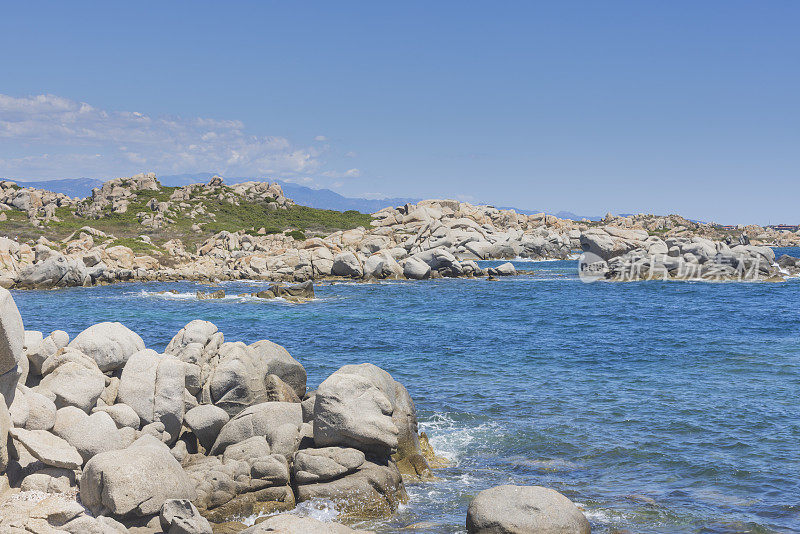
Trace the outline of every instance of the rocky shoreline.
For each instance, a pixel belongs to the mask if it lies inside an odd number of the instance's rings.
[[[389,517],[407,500],[406,483],[424,484],[435,478],[432,469],[447,464],[435,455],[424,433],[418,431],[415,404],[405,387],[373,364],[345,365],[324,380],[315,390],[308,390],[306,370],[284,348],[266,339],[250,344],[230,341],[210,322],[195,319],[176,333],[162,354],[147,348],[141,337],[120,323],[97,323],[71,339],[64,330],[45,334],[24,329],[23,320],[9,291],[0,288],[0,531],[11,533],[141,533],[200,534],[247,532],[357,532],[347,527],[289,513],[298,503],[322,499],[333,504],[342,522]],[[467,522],[469,533],[496,532],[497,523],[508,522],[560,528],[559,532],[589,533],[588,522],[568,499],[549,489],[505,486],[479,494],[469,511]],[[530,506],[541,510],[532,516]],[[518,496],[509,501],[508,491]]]
[[[475,261],[521,259],[538,260],[566,259],[581,251],[593,253],[607,265],[596,266],[611,280],[647,279],[657,272],[666,271],[670,277],[697,264],[696,279],[709,278],[711,270],[721,278],[740,276],[723,266],[746,270],[754,260],[764,261],[747,279],[761,280],[800,273],[796,259],[786,259],[779,265],[764,250],[767,245],[799,246],[800,233],[750,226],[733,233],[715,225],[692,222],[678,216],[659,217],[648,215],[617,217],[610,215],[598,223],[561,219],[545,214],[528,215],[450,200],[429,200],[374,212],[370,225],[307,238],[301,231],[276,232],[255,226],[215,233],[194,243],[177,238],[163,239],[164,232],[176,225],[192,223],[192,231],[201,236],[205,224],[220,218],[209,210],[212,201],[232,206],[248,204],[265,208],[265,213],[292,209],[294,203],[285,197],[277,184],[249,182],[228,187],[217,176],[208,183],[165,190],[152,174],[145,174],[109,181],[83,201],[0,181],[0,214],[24,211],[40,237],[23,242],[7,237],[0,238],[0,286],[7,288],[39,289],[106,284],[128,281],[188,281],[208,282],[243,279],[276,282],[301,282],[335,277],[358,280],[486,276]],[[137,201],[148,210],[136,213],[140,235],[122,240],[91,225],[125,215]],[[86,223],[66,237],[57,240],[44,236],[46,229],[67,219]],[[633,263],[638,274],[622,274],[619,266]],[[153,195],[160,194],[168,200],[157,202]]]

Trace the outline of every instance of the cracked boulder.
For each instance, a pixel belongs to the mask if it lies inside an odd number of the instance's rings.
[[[268,375],[268,365],[266,360],[260,357],[260,353],[253,350],[242,342],[227,342],[220,347],[218,355],[219,361],[209,375],[203,386],[203,402],[211,403],[222,408],[232,417],[246,408],[268,400],[266,389],[265,380]]]
[[[306,484],[337,479],[354,472],[365,463],[365,454],[357,449],[352,449],[336,447],[326,447],[318,449],[306,449],[300,450],[295,454],[292,469],[294,480],[299,484]]]
[[[118,402],[128,405],[136,412],[143,426],[156,422],[163,422],[165,431],[170,435],[170,441],[176,440],[183,424],[185,406],[184,399],[185,369],[183,363],[173,356],[159,354],[151,349],[145,349],[130,356],[122,371],[117,397]]]
[[[171,499],[187,499],[192,502],[196,497],[194,485],[179,463],[172,455],[168,447],[151,436],[146,435],[138,439],[126,449],[101,453],[95,456],[85,465],[80,484],[80,492],[82,503],[96,515],[109,513],[118,516],[150,516],[160,512],[165,502]]]
[[[266,364],[269,374],[277,375],[280,379],[291,387],[300,399],[306,394],[307,374],[304,368],[297,360],[293,358],[285,348],[268,340],[262,340],[254,343],[249,346],[256,354],[258,358]]]
[[[273,402],[266,402],[249,407],[234,417],[222,428],[216,441],[211,450],[212,455],[223,454],[228,447],[241,442],[253,436],[264,436],[273,454],[280,454],[288,459],[292,457],[297,450],[301,439],[302,415],[301,403]]]

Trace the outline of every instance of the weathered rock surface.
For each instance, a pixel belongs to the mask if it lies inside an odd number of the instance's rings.
[[[499,533],[518,534],[550,533],[555,534],[589,534],[591,529],[588,521],[578,508],[567,498],[554,490],[538,486],[521,486],[505,485],[488,489],[479,493],[469,505],[467,516],[467,533],[472,534],[495,534]]]
[[[13,402],[17,384],[24,368],[21,362],[26,357],[23,350],[24,338],[24,328],[21,316],[15,303],[9,291],[0,287],[0,393],[3,397],[7,408]]]
[[[67,494],[76,484],[75,470],[55,467],[46,467],[25,477],[20,485],[20,491],[34,491],[44,493],[58,493]]]
[[[31,430],[50,430],[55,423],[56,411],[55,403],[50,399],[25,386],[19,385],[14,400],[9,410],[14,426],[21,427]]]
[[[265,436],[273,453],[281,454],[290,459],[298,448],[301,436],[300,432],[302,424],[302,411],[300,403],[272,402],[267,402],[254,405],[244,410],[231,419],[222,429],[210,452],[213,455],[222,454],[228,446],[237,443],[254,436]]]
[[[146,516],[159,513],[165,502],[171,499],[187,499],[191,501],[196,497],[194,485],[167,447],[162,443],[149,436],[143,436],[125,449],[97,454],[85,465],[83,475],[80,482],[80,491],[82,502],[95,514],[111,513],[117,516]]]
[[[173,442],[177,439],[183,422],[185,406],[183,396],[185,384],[185,368],[183,363],[173,356],[161,355],[150,349],[144,349],[130,356],[121,373],[118,394],[119,401],[133,408],[144,426],[157,421],[164,424],[165,430],[171,437],[170,441]]]
[[[105,372],[122,368],[130,356],[137,352],[146,349],[142,338],[118,322],[104,322],[93,325],[79,334],[67,345],[81,352],[94,359],[101,371]]]
[[[305,484],[332,480],[354,472],[365,463],[365,454],[357,449],[351,449],[336,447],[324,447],[326,448],[300,450],[295,454],[292,468],[295,481],[300,484]]]
[[[208,520],[201,516],[198,510],[189,500],[183,499],[171,499],[164,502],[159,515],[160,524],[165,533],[172,534],[212,534],[212,528]]]
[[[23,446],[38,460],[47,465],[55,467],[70,469],[79,469],[83,463],[83,459],[77,449],[61,438],[43,430],[27,430],[20,428],[10,429],[10,435]]]
[[[105,389],[105,379],[103,374],[96,366],[90,367],[72,360],[59,365],[42,379],[40,384],[33,390],[53,400],[57,408],[68,406],[74,406],[86,412],[90,412]],[[45,367],[53,357],[45,361]]]
[[[306,392],[307,375],[303,366],[289,354],[285,348],[268,340],[262,340],[256,342],[249,346],[252,351],[254,351],[258,359],[266,364],[268,373],[276,375],[284,382],[292,387],[298,397],[302,398]]]
[[[314,410],[314,439],[317,447],[336,446],[357,448],[367,453],[382,455],[392,454],[402,450],[404,456],[420,453],[416,425],[416,411],[407,390],[385,371],[371,364],[343,366],[322,383],[316,391]]]
[[[301,502],[312,499],[326,499],[332,501],[338,511],[346,516],[364,518],[389,516],[395,512],[399,504],[406,502],[407,496],[400,472],[392,461],[377,463],[366,461],[354,472],[336,479],[306,484],[297,484],[297,500]]]
[[[58,410],[52,432],[66,441],[78,450],[85,463],[94,456],[102,452],[119,450],[128,445],[109,414],[102,412],[98,412],[88,415],[83,411],[73,406],[68,406]]]
[[[209,375],[204,385],[203,398],[204,402],[210,402],[224,409],[230,416],[234,416],[246,408],[267,400],[265,386],[265,380],[268,374],[268,366],[266,361],[260,358],[258,354],[242,342],[229,343],[221,344],[218,354],[218,362]]]
[[[226,411],[216,406],[208,404],[209,405],[199,405],[186,412],[185,417],[185,423],[193,431],[202,447],[206,450],[210,450],[217,438],[221,430],[230,419]]]
[[[310,517],[302,517],[292,514],[285,513],[269,517],[260,523],[242,531],[241,534],[265,534],[270,533],[293,534],[369,534],[368,531],[356,530],[337,523],[328,523],[317,520]]]

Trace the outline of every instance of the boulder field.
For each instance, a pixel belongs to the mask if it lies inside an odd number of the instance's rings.
[[[306,371],[283,347],[266,339],[249,344],[227,340],[214,324],[199,320],[191,321],[174,336],[163,353],[147,348],[141,337],[120,323],[99,323],[70,338],[63,330],[45,334],[26,330],[10,292],[0,290],[0,532],[131,532],[210,533],[213,528],[231,533],[246,529],[239,520],[252,515],[272,516],[247,532],[267,532],[270,525],[288,532],[352,532],[342,525],[314,526],[314,519],[271,515],[293,509],[300,502],[317,498],[333,501],[343,519],[388,517],[407,499],[404,477],[420,481],[432,477],[428,460],[434,460],[425,436],[418,433],[415,405],[406,388],[385,371],[371,364],[345,365],[322,382],[316,390],[308,391]]]
[[[594,230],[581,235],[581,244],[584,255],[580,266],[581,274],[613,281],[663,280],[752,281],[784,281],[785,276],[798,276],[800,269],[799,259],[784,255],[778,260],[772,247],[726,241],[714,241],[700,237],[675,237],[662,239],[642,231],[629,230],[621,231],[607,229],[603,231]]]
[[[623,217],[610,215],[599,221],[561,219],[544,213],[525,215],[512,210],[437,198],[373,212],[370,225],[306,238],[303,232],[268,233],[265,228],[242,228],[237,230],[201,233],[201,228],[216,220],[210,200],[226,202],[233,206],[249,202],[275,212],[294,206],[276,183],[250,182],[226,186],[218,176],[207,182],[166,191],[151,173],[125,178],[117,178],[94,190],[90,198],[78,200],[0,180],[0,222],[7,213],[25,212],[39,238],[23,242],[0,236],[0,286],[8,288],[43,289],[132,281],[221,280],[252,279],[279,282],[300,282],[336,277],[360,280],[483,276],[487,274],[475,260],[525,259],[564,259],[581,250],[594,252],[603,260],[610,279],[620,279],[618,266],[610,263],[612,257],[636,263],[659,254],[682,260],[666,260],[667,271],[695,262],[736,247],[734,240],[742,246],[800,246],[800,232],[753,226],[732,230],[714,224],[693,222],[679,216],[636,215]],[[146,198],[159,193],[167,199],[157,203],[154,196],[130,224],[140,235],[121,240],[110,233],[92,227],[108,217],[125,215],[132,200]],[[62,240],[50,228],[59,222],[56,212],[86,224]],[[178,221],[194,221],[195,238],[166,232]],[[790,274],[800,273],[795,260],[782,269]],[[755,277],[771,278],[774,273]]]

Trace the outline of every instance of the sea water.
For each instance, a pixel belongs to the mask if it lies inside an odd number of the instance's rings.
[[[584,284],[578,279],[576,262],[514,262],[534,273],[492,281],[481,279],[447,279],[421,282],[323,283],[316,287],[317,299],[304,305],[234,296],[264,288],[263,282],[222,282],[228,297],[221,300],[196,300],[195,291],[219,288],[189,282],[132,284],[51,291],[13,291],[27,328],[46,332],[62,328],[72,336],[98,321],[119,321],[140,334],[150,348],[162,350],[183,325],[194,318],[213,321],[230,341],[272,340],[286,347],[306,368],[312,389],[343,364],[370,362],[382,367],[407,386],[417,405],[421,425],[437,452],[450,460],[450,467],[436,471],[436,481],[408,485],[410,500],[393,518],[358,525],[381,532],[403,532],[411,524],[417,532],[463,533],[468,502],[480,490],[500,484],[546,485],[563,493],[583,509],[596,533],[755,533],[800,531],[800,281],[773,283],[644,282]],[[304,503],[297,512],[332,520],[337,514],[328,503]]]

